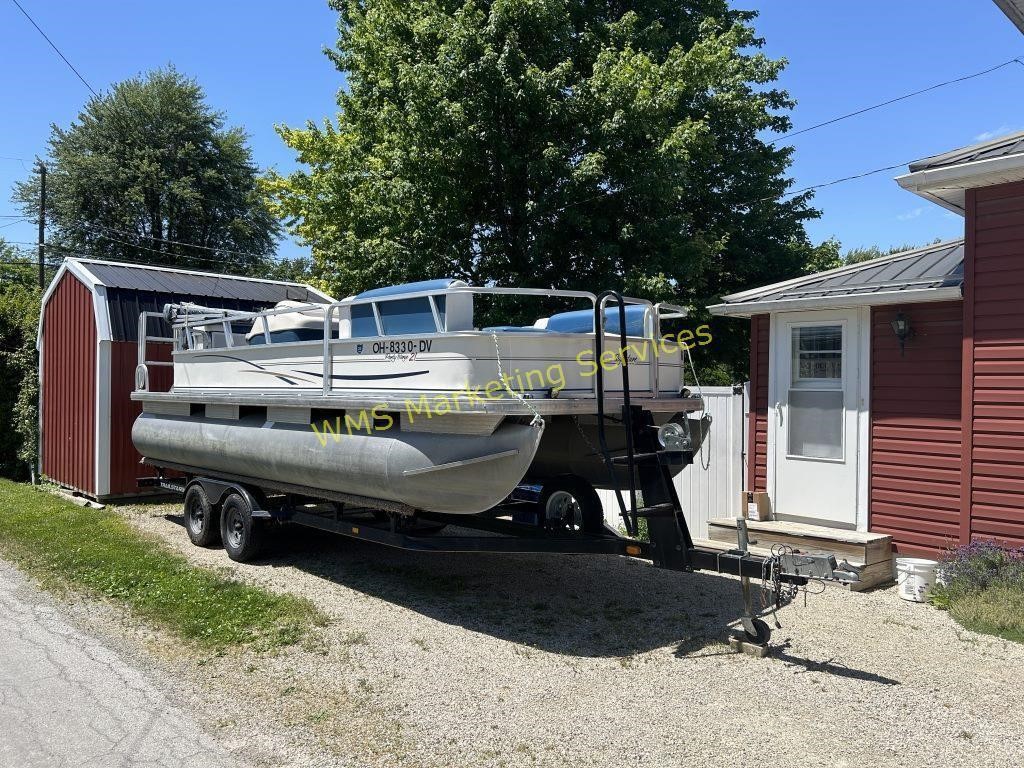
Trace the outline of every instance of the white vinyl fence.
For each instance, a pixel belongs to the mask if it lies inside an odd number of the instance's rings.
[[[691,535],[694,539],[707,538],[707,521],[711,518],[738,515],[744,481],[746,390],[746,386],[737,392],[731,387],[704,387],[702,391],[706,409],[712,418],[710,432],[693,464],[682,471],[674,481]],[[606,522],[616,529],[621,525],[618,505],[615,500],[613,491],[598,491],[604,506]]]

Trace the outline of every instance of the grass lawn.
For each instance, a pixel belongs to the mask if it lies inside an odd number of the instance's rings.
[[[297,642],[311,625],[323,623],[323,618],[309,602],[290,595],[280,595],[233,580],[208,569],[195,567],[159,542],[136,531],[113,511],[86,509],[27,485],[0,480],[0,554],[39,579],[50,590],[70,589],[112,600],[130,609],[133,614],[169,630],[183,638],[211,648],[245,644],[267,648]]]
[[[1024,588],[1005,585],[993,585],[982,590],[949,598],[949,612],[958,622],[967,628],[977,632],[994,635],[1018,642],[1024,643]]]

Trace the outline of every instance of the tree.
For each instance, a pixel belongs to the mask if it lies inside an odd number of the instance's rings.
[[[309,170],[266,180],[275,209],[313,250],[318,273],[338,296],[389,282],[449,275],[474,282],[549,287],[623,288],[645,297],[681,300],[701,307],[724,293],[799,274],[813,252],[802,223],[816,215],[806,194],[784,198],[792,149],[766,143],[763,134],[788,130],[789,96],[772,85],[783,65],[755,50],[762,44],[750,24],[754,13],[730,10],[725,0],[647,0],[624,3],[564,0],[332,0],[341,17],[339,47],[328,54],[347,79],[336,121],[278,130]],[[746,367],[743,336],[729,328],[739,347],[715,351],[735,369]]]
[[[843,263],[850,264],[858,263],[923,247],[925,247],[911,244],[903,244],[883,249],[876,245],[865,247],[856,247],[848,250],[843,256]],[[936,238],[929,244],[936,244],[941,242],[941,238]]]
[[[37,359],[35,344],[39,313],[40,293],[37,284],[37,270],[32,260],[0,240],[0,475],[18,479],[27,477],[36,460],[38,425],[37,406],[38,392]]]
[[[209,109],[201,86],[172,69],[160,69],[115,85],[107,94],[90,99],[76,121],[66,128],[51,126],[47,183],[47,213],[52,229],[48,239],[57,253],[77,252],[110,259],[254,273],[265,269],[275,248],[280,228],[258,188],[258,173],[242,128],[224,128],[224,114]],[[16,185],[15,194],[27,217],[36,217],[40,190],[37,176]]]

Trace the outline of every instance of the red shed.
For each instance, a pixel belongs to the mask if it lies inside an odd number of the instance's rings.
[[[891,535],[897,552],[933,556],[950,545],[988,537],[1012,546],[1024,544],[1024,287],[1024,131],[913,163],[898,184],[965,217],[965,237],[728,296],[710,310],[717,315],[751,318],[751,391],[747,490],[768,491],[777,519]]]
[[[141,408],[130,400],[137,358],[138,318],[142,311],[160,311],[165,303],[188,301],[203,305],[248,311],[272,307],[281,300],[328,302],[331,298],[307,285],[160,267],[87,259],[66,258],[44,295],[37,342],[40,379],[40,472],[54,482],[99,500],[138,495],[139,457],[130,440],[131,427]],[[170,330],[150,328],[150,334],[168,336]],[[159,354],[158,344],[150,344],[149,355]]]

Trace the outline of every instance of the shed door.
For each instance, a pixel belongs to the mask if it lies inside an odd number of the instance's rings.
[[[774,458],[774,481],[773,507],[777,517],[855,528],[857,524],[858,492],[858,414],[860,378],[860,349],[857,310],[789,313],[777,315],[772,343],[771,366],[774,370],[773,407],[769,415],[774,446],[768,447]]]

